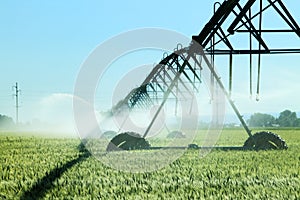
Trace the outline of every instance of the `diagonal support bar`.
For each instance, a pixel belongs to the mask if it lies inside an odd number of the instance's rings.
[[[171,84],[168,88],[168,89],[164,95],[164,98],[161,104],[155,114],[149,125],[146,130],[143,136],[145,138],[147,136],[155,121],[158,116],[158,115],[166,102],[170,93],[171,93],[173,88],[176,84],[176,83],[178,80],[182,72],[183,72],[186,65],[188,61],[185,61],[176,75]],[[190,57],[189,55],[187,59],[191,58]]]
[[[246,14],[255,2],[257,0],[248,0],[248,1],[244,7],[241,11],[237,16],[233,22],[232,23],[227,30],[230,34],[234,34],[234,30],[235,28],[242,19]]]

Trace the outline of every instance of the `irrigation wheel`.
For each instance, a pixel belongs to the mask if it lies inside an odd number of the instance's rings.
[[[174,131],[170,132],[167,136],[167,138],[185,138],[186,136],[183,132],[179,131]]]
[[[102,134],[101,138],[111,139],[117,135],[117,132],[113,131],[106,131]]]
[[[118,135],[113,138],[112,139],[109,143],[107,147],[106,151],[111,151],[128,150],[150,149],[150,145],[149,143],[146,139],[142,137],[138,134],[133,132],[126,132]]]
[[[286,149],[288,148],[286,143],[281,137],[276,134],[275,134],[271,132],[264,131],[256,133],[251,137],[250,137],[245,141],[244,146],[245,149],[263,150],[276,149]]]

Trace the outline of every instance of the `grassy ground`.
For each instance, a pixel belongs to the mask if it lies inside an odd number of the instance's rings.
[[[2,133],[0,137],[0,199],[27,199],[34,198],[57,199],[178,199],[300,199],[300,130],[284,129],[286,130],[272,130],[285,139],[289,147],[288,151],[228,151],[214,150],[204,158],[199,158],[199,150],[189,150],[179,159],[161,170],[149,173],[128,173],[114,170],[104,165],[96,159],[83,152],[79,152],[78,147],[80,141],[76,139],[70,139],[23,136],[17,136],[11,133]],[[241,146],[247,137],[242,129],[224,129],[216,145],[223,146]]]

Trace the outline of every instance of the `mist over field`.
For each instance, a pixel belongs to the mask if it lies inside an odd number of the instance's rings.
[[[56,93],[44,97],[31,105],[33,106],[22,108],[21,106],[19,109],[19,122],[17,125],[16,122],[15,115],[14,118],[10,118],[11,121],[0,123],[2,132],[6,130],[9,131],[22,133],[27,134],[37,135],[53,137],[78,137],[74,121],[72,103],[73,95],[65,93]]]

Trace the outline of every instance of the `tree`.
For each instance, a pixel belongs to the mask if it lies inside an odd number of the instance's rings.
[[[0,129],[6,128],[10,128],[13,127],[14,123],[12,118],[5,115],[1,115],[0,113]]]
[[[251,115],[250,119],[248,121],[249,126],[254,127],[269,127],[276,123],[276,119],[272,115],[260,113],[256,113],[252,115]]]
[[[277,120],[278,124],[282,127],[289,127],[300,126],[299,121],[297,117],[296,112],[291,112],[290,110],[286,110],[282,112],[281,112]]]

